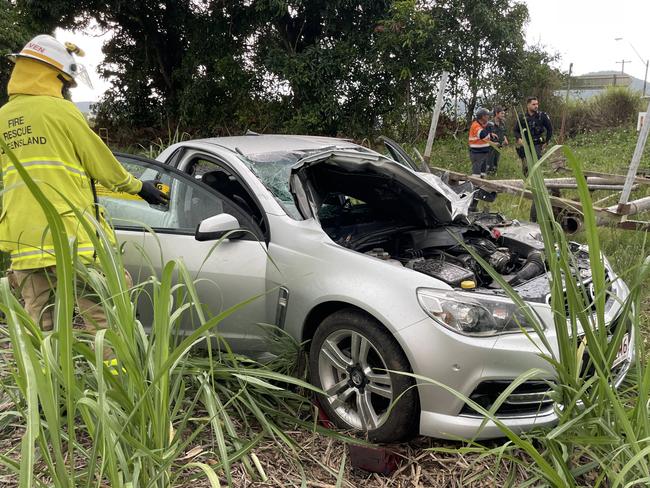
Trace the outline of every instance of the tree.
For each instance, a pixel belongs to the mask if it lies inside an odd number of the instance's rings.
[[[0,30],[3,34],[0,39],[0,106],[7,102],[7,93],[6,89],[13,66],[14,65],[5,59],[6,54],[13,53],[21,50],[31,37],[36,34],[36,27],[28,22],[30,19],[26,16],[24,11],[20,8],[15,3],[4,0],[0,2]]]
[[[336,136],[344,126],[353,134],[369,133],[376,122],[376,112],[381,100],[376,100],[377,86],[385,84],[381,73],[377,71],[374,57],[375,28],[387,13],[391,2],[384,0],[339,1],[322,0],[254,1],[257,27],[253,47],[252,57],[257,76],[274,80],[266,97],[278,97],[286,108],[288,116],[283,128],[290,131],[299,130]]]
[[[489,96],[496,87],[496,81],[503,73],[509,75],[525,45],[523,28],[528,16],[527,7],[522,3],[510,0],[445,0],[434,3],[432,13],[438,21],[437,25],[442,41],[438,46],[451,69],[450,83],[458,88],[465,106],[468,120],[470,120],[481,97]]]
[[[393,134],[401,140],[415,140],[420,134],[422,115],[429,112],[434,100],[438,81],[442,71],[448,68],[440,47],[442,41],[438,29],[438,22],[427,2],[412,0],[393,1],[389,15],[376,29],[379,33],[376,48],[385,79],[390,80],[385,98],[388,105],[391,109],[384,117],[382,132]]]
[[[480,100],[518,97],[513,79],[522,84],[535,82],[529,63],[543,61],[543,51],[526,50],[523,29],[528,14],[525,5],[515,0],[144,0],[133,3],[122,0],[21,0],[38,25],[81,28],[93,21],[115,34],[104,46],[106,57],[101,73],[113,84],[100,105],[98,121],[124,127],[183,125],[197,135],[240,132],[248,128],[259,131],[299,132],[364,137],[380,132],[391,133],[402,139],[416,139],[421,133],[422,121],[431,109],[441,71],[449,70],[451,86],[464,102],[470,117]]]
[[[62,0],[54,3],[44,0],[29,0],[33,17],[50,19],[65,28],[85,28],[93,21],[102,29],[112,31],[114,35],[104,46],[105,60],[100,73],[112,83],[100,106],[98,118],[102,125],[108,121],[115,125],[159,126],[171,121],[178,124],[185,115],[201,126],[206,123],[206,111],[210,111],[208,125],[215,120],[224,120],[230,106],[229,97],[233,91],[244,92],[248,87],[241,75],[245,68],[232,60],[242,57],[248,31],[246,20],[241,18],[245,2],[227,1],[198,2],[190,0],[146,0],[134,2],[119,0]]]
[[[556,54],[549,53],[540,46],[533,46],[521,49],[507,74],[502,74],[494,79],[495,86],[501,100],[510,103],[521,103],[529,96],[537,96],[543,101],[547,102],[555,97],[554,93],[562,86],[566,76],[552,66],[560,57]]]

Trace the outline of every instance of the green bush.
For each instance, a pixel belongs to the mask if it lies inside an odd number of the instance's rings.
[[[612,87],[588,100],[570,101],[567,110],[566,133],[570,135],[608,128],[629,126],[636,121],[637,114],[641,107],[641,100],[637,93],[623,87]]]

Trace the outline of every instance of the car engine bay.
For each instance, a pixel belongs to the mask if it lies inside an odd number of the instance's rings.
[[[462,204],[463,196],[451,197],[438,191],[439,183],[424,181],[423,177],[400,170],[394,164],[377,161],[348,161],[339,154],[303,163],[293,169],[311,203],[314,213],[326,234],[336,243],[344,247],[380,260],[428,275],[458,289],[473,289],[482,293],[501,295],[507,294],[498,281],[506,281],[523,300],[546,303],[550,295],[550,286],[545,259],[543,239],[538,224],[510,220],[497,213],[479,212],[455,214],[452,207]],[[574,275],[583,285],[592,282],[588,251],[578,243],[572,243]],[[482,259],[504,279],[495,280],[482,264]],[[303,214],[309,216],[309,211],[303,209]]]
[[[425,229],[395,221],[378,221],[372,219],[372,210],[361,204],[344,206],[337,211],[320,213],[321,224],[326,233],[339,245],[398,266],[402,266],[438,279],[455,288],[469,287],[496,294],[504,293],[500,286],[472,254],[470,249],[484,260],[526,299],[540,302],[546,300],[550,289],[546,272],[543,242],[537,225],[508,220],[499,214],[489,213],[480,213],[472,215],[467,223],[453,223]],[[582,279],[590,279],[588,253],[575,244],[573,248],[576,258],[576,265]]]

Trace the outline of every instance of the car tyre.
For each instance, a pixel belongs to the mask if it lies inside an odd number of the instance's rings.
[[[409,363],[403,351],[392,335],[378,322],[361,311],[346,309],[334,313],[323,320],[316,331],[311,344],[309,362],[312,383],[329,394],[318,394],[319,404],[331,421],[340,428],[366,431],[369,439],[378,442],[394,442],[410,438],[414,435],[419,424],[420,409],[418,395],[413,378],[399,373],[389,373],[385,370],[411,372]]]

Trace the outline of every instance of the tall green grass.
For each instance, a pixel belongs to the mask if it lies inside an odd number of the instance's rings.
[[[69,242],[59,214],[8,148],[0,143],[45,213],[55,245],[57,284],[54,309],[55,325],[52,333],[42,332],[15,297],[5,277],[0,282],[0,308],[6,317],[13,361],[5,361],[13,382],[5,378],[0,385],[16,405],[11,411],[0,413],[0,429],[11,423],[24,430],[19,452],[0,453],[0,464],[18,477],[21,488],[34,486],[140,488],[175,486],[180,479],[206,478],[211,486],[233,485],[232,471],[235,464],[242,466],[251,480],[266,480],[266,475],[253,450],[262,439],[276,441],[280,452],[298,462],[300,449],[284,432],[298,424],[310,428],[317,428],[301,420],[310,405],[293,389],[312,389],[306,382],[278,372],[288,367],[285,359],[268,366],[232,354],[214,331],[220,321],[256,296],[215,316],[207,315],[197,297],[194,283],[182,261],[169,261],[160,275],[132,288],[127,287],[121,256],[92,216],[71,206],[78,220],[92,238],[97,253],[96,266],[85,266],[77,261],[74,243]],[[109,327],[94,334],[72,329],[75,295],[80,280],[99,298],[107,316]],[[150,332],[137,320],[135,304],[141,292],[150,294],[155,312]],[[192,313],[199,318],[199,326],[188,337],[179,335],[179,325],[183,315]],[[113,368],[104,361],[103,353],[108,348],[118,364]],[[208,355],[194,355],[195,346],[203,343]],[[205,453],[188,455],[191,447],[200,445]],[[222,348],[212,351],[213,342],[221,342]]]
[[[639,92],[633,91],[626,87],[610,87],[588,100],[571,100],[566,107],[562,103],[557,112],[559,122],[559,115],[565,108],[567,112],[566,125],[566,133],[571,136],[581,133],[588,133],[603,129],[609,129],[613,127],[620,127],[631,126],[636,123],[638,112],[643,110],[643,103]]]
[[[534,193],[545,250],[546,261],[551,282],[551,305],[557,337],[557,346],[545,345],[540,354],[546,359],[556,379],[552,382],[558,422],[555,428],[518,435],[504,425],[494,413],[517,384],[545,373],[536,369],[522,374],[488,411],[458,393],[452,392],[501,428],[508,441],[497,447],[488,447],[475,443],[453,452],[479,452],[483,463],[486,456],[508,460],[513,468],[518,467],[530,474],[525,486],[552,486],[559,487],[592,486],[632,487],[650,485],[650,406],[650,370],[647,366],[647,351],[640,332],[642,291],[650,271],[650,260],[638,255],[634,273],[628,273],[630,293],[622,302],[617,328],[610,335],[605,320],[605,308],[608,284],[590,193],[585,182],[581,163],[569,147],[555,146],[538,161],[535,154],[526,153],[530,172],[527,183]],[[584,238],[589,246],[594,298],[575,271],[575,257],[563,231],[554,219],[541,168],[559,151],[563,154],[578,183],[578,193],[584,212],[585,225]],[[612,364],[626,331],[634,337],[635,357],[626,382],[617,390],[613,386]],[[482,262],[513,300],[519,304],[529,321],[536,319],[528,307],[499,275]],[[536,325],[536,333],[529,336],[538,343],[544,338],[540,323]]]
[[[182,141],[192,139],[192,135],[187,132],[181,130],[180,125],[177,125],[173,131],[170,125],[168,125],[167,132],[167,137],[164,141],[160,136],[155,140],[150,142],[148,146],[144,146],[140,144],[138,152],[149,159],[155,159],[163,150],[172,145]]]

